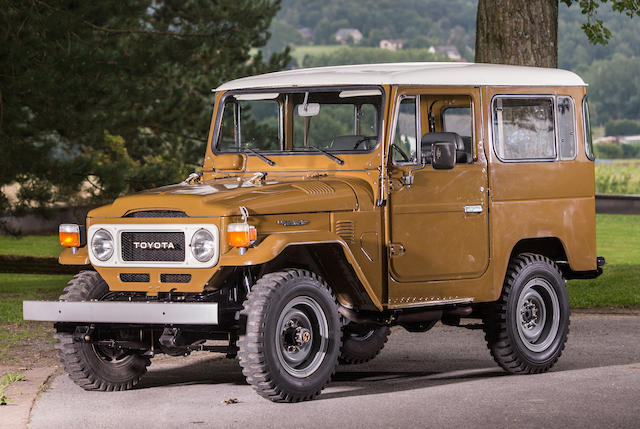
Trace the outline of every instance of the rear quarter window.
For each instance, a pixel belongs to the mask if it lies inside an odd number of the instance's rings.
[[[554,113],[554,97],[512,97],[500,96],[493,99],[493,131],[495,152],[500,159],[509,161],[526,160],[556,160]]]
[[[557,103],[558,127],[558,138],[560,157],[561,160],[571,160],[575,158],[576,154],[576,133],[575,112],[573,100],[570,96],[557,96]]]

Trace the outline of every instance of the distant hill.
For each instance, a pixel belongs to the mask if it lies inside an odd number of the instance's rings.
[[[295,66],[312,66],[342,63],[423,60],[428,61],[445,59],[427,52],[431,46],[453,45],[458,50],[463,60],[473,61],[474,55],[477,0],[282,0],[281,10],[273,21],[270,30],[272,35],[264,53],[280,51],[285,45],[294,47]],[[607,121],[617,119],[640,119],[640,94],[640,83],[634,66],[640,63],[640,18],[631,19],[611,10],[609,4],[603,4],[599,17],[612,32],[612,37],[608,45],[591,45],[580,27],[586,21],[576,5],[569,8],[561,2],[559,14],[559,67],[575,71],[586,79],[592,86],[592,109],[597,122],[604,125]],[[370,49],[360,49],[350,52],[339,48],[334,34],[343,27],[356,29],[363,35],[357,47],[377,48],[383,39],[402,40],[403,48],[393,53]],[[606,100],[614,89],[617,100],[616,109]],[[616,82],[608,84],[606,76],[616,75]],[[620,96],[630,98],[631,103],[620,103]],[[598,91],[598,83],[601,88],[607,87],[606,91]]]

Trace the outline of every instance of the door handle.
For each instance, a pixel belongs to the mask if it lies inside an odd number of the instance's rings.
[[[482,213],[483,209],[481,205],[467,205],[465,206],[464,207],[464,212],[467,213]]]
[[[405,251],[405,250],[404,246],[400,243],[389,243],[389,250],[390,254],[392,257],[404,255]]]

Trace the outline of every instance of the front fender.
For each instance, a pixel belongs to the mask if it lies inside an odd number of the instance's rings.
[[[273,260],[289,246],[295,246],[321,244],[338,244],[340,245],[349,264],[350,264],[374,305],[380,310],[383,310],[382,304],[374,292],[364,273],[355,258],[346,242],[335,234],[329,231],[313,231],[309,232],[281,233],[270,234],[256,247],[248,249],[245,254],[240,255],[236,248],[221,256],[218,266],[250,266],[263,264]]]

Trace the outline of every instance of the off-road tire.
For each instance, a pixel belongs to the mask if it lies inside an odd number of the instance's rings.
[[[244,303],[244,307],[240,314],[246,325],[246,332],[240,336],[238,358],[247,382],[263,397],[275,402],[295,402],[309,400],[317,396],[330,380],[336,368],[341,346],[341,321],[335,296],[326,283],[314,273],[298,269],[290,269],[265,275],[256,282]],[[293,343],[291,337],[301,341],[300,333],[311,333],[304,343]],[[297,365],[292,359],[302,359]]]
[[[350,324],[343,327],[343,343],[339,363],[344,365],[351,364],[359,364],[367,362],[377,356],[384,347],[390,334],[390,330],[388,326],[374,327],[367,329]]]
[[[126,390],[135,386],[146,372],[146,368],[150,363],[149,359],[136,353],[131,353],[116,362],[108,362],[92,344],[73,341],[73,332],[59,331],[54,335],[57,341],[55,345],[60,359],[65,369],[73,381],[85,390],[112,391]],[[82,271],[71,280],[60,297],[60,301],[81,301],[98,300],[109,292],[108,285],[96,271]]]
[[[495,361],[507,372],[515,374],[529,374],[546,372],[556,363],[563,351],[569,331],[569,319],[570,313],[567,289],[562,274],[554,262],[540,254],[524,253],[513,258],[508,267],[501,296],[484,318],[485,337],[490,351]],[[535,335],[539,331],[539,338]]]

